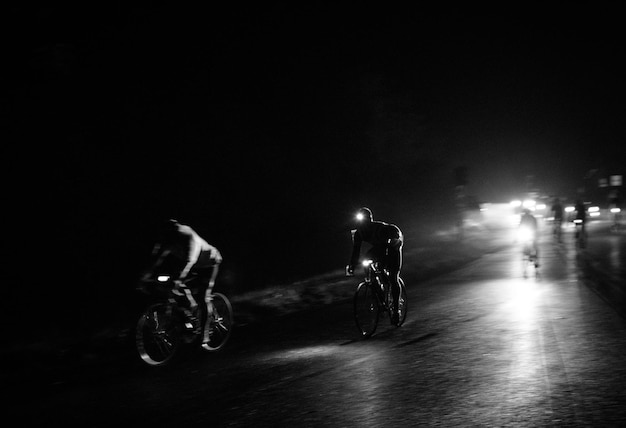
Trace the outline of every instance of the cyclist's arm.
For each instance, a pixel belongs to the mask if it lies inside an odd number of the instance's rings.
[[[155,270],[162,264],[166,257],[170,254],[170,250],[166,248],[162,248],[161,244],[156,244],[153,249],[152,253],[152,257],[156,258],[150,267],[146,269],[143,275],[143,280],[149,280],[152,276]]]

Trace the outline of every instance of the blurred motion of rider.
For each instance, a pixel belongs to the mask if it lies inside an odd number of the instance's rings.
[[[530,235],[529,239],[531,240],[532,247],[534,251],[535,257],[535,267],[539,267],[539,254],[537,241],[538,225],[537,220],[531,213],[530,209],[525,208],[521,217],[519,227],[520,229],[525,228],[529,231]]]
[[[359,209],[356,216],[357,222],[357,228],[353,232],[353,243],[352,254],[347,269],[348,275],[353,275],[355,266],[358,262],[361,250],[362,242],[367,242],[372,246],[367,253],[367,257],[380,262],[383,268],[388,269],[393,300],[393,307],[392,322],[396,325],[399,321],[398,303],[400,291],[399,278],[402,262],[402,257],[403,235],[400,229],[395,225],[379,221],[374,221],[372,211],[368,208],[364,207]]]
[[[143,280],[150,280],[160,266],[167,262],[168,269],[167,273],[173,278],[174,286],[173,293],[179,296],[186,296],[191,312],[187,314],[193,322],[197,321],[192,314],[196,307],[197,303],[188,287],[182,282],[191,272],[197,275],[198,283],[206,301],[210,298],[222,257],[218,249],[208,243],[189,226],[181,224],[176,220],[170,218],[161,228],[159,238],[153,248],[152,253],[153,262],[144,275]]]
[[[560,241],[561,235],[561,231],[564,213],[564,209],[558,197],[555,197],[551,209],[553,213],[553,219],[554,217],[553,223],[554,227],[553,230],[553,234],[557,236]]]
[[[586,236],[586,209],[584,204],[581,199],[577,199],[575,206],[575,223],[581,225],[580,232],[582,235],[583,240]],[[576,232],[576,238],[580,237],[579,236],[579,231],[577,227]]]

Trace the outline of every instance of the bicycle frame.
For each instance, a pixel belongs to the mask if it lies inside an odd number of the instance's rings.
[[[378,261],[370,260],[366,260],[362,263],[366,268],[365,282],[371,284],[377,285],[376,289],[380,292],[377,295],[380,304],[387,312],[391,313],[391,307],[392,303],[391,294],[391,289],[388,274],[386,270],[380,268],[380,264]],[[380,280],[382,275],[385,280]]]
[[[587,235],[585,222],[580,219],[574,219],[575,234],[575,238],[577,247],[584,248],[586,243]]]
[[[400,293],[398,303],[401,314],[398,321],[393,321],[393,300],[391,292],[391,286],[388,274],[386,270],[381,268],[380,264],[372,260],[367,260],[363,262],[365,269],[365,280],[358,285],[353,298],[354,314],[357,327],[362,337],[367,338],[371,336],[375,331],[378,325],[380,312],[383,311],[387,313],[392,324],[398,327],[404,323],[406,317],[407,303],[407,299],[406,288],[402,279],[399,277]]]

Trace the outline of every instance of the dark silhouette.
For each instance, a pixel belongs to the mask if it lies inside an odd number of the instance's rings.
[[[153,275],[158,274],[162,270],[169,275],[174,284],[173,294],[186,297],[191,312],[187,315],[195,322],[193,314],[198,306],[189,288],[182,282],[188,275],[192,274],[196,276],[195,282],[199,287],[202,295],[206,300],[210,298],[222,257],[218,249],[208,243],[189,226],[181,224],[176,220],[170,219],[162,225],[159,237],[153,248],[152,253],[153,262],[144,275],[144,280],[149,280]]]
[[[364,241],[372,245],[366,256],[382,263],[383,268],[388,270],[392,292],[394,310],[392,318],[392,323],[397,324],[399,320],[398,304],[400,289],[399,278],[402,262],[402,256],[403,236],[401,230],[395,225],[379,221],[374,221],[372,211],[368,208],[364,207],[359,209],[356,216],[357,226],[353,233],[353,244],[352,253],[348,267],[348,273],[352,274],[359,258],[362,244]]]

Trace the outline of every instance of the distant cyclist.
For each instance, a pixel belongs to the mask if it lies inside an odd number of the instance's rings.
[[[586,238],[586,222],[587,218],[586,209],[584,204],[582,200],[578,199],[575,205],[575,215],[576,233],[576,237],[581,246],[584,246]],[[580,229],[579,231],[578,225],[580,225]]]
[[[170,219],[162,225],[159,238],[153,248],[152,253],[153,262],[144,275],[144,279],[149,280],[159,267],[166,264],[168,268],[168,273],[173,277],[174,287],[173,293],[186,298],[189,304],[190,313],[187,315],[196,323],[195,327],[198,328],[197,321],[192,314],[198,305],[191,292],[182,281],[192,272],[197,275],[199,283],[205,299],[210,298],[222,257],[218,249],[208,243],[189,226],[181,224],[176,220]]]
[[[538,225],[537,220],[531,213],[530,209],[525,208],[521,217],[519,227],[520,229],[527,228],[530,235],[531,244],[534,252],[535,258],[535,267],[539,267],[539,255],[537,239],[538,229]]]
[[[347,268],[348,274],[352,275],[359,258],[363,241],[373,246],[368,250],[367,257],[375,260],[381,263],[382,267],[388,270],[393,300],[393,306],[392,323],[397,324],[399,320],[398,304],[400,291],[399,277],[402,264],[402,257],[403,235],[400,229],[395,225],[379,221],[374,221],[372,211],[368,208],[364,207],[359,209],[356,216],[357,226],[353,233],[353,245],[351,258]]]
[[[558,239],[560,243],[561,237],[562,225],[564,213],[564,209],[558,197],[555,197],[551,209],[553,213],[553,233]]]

